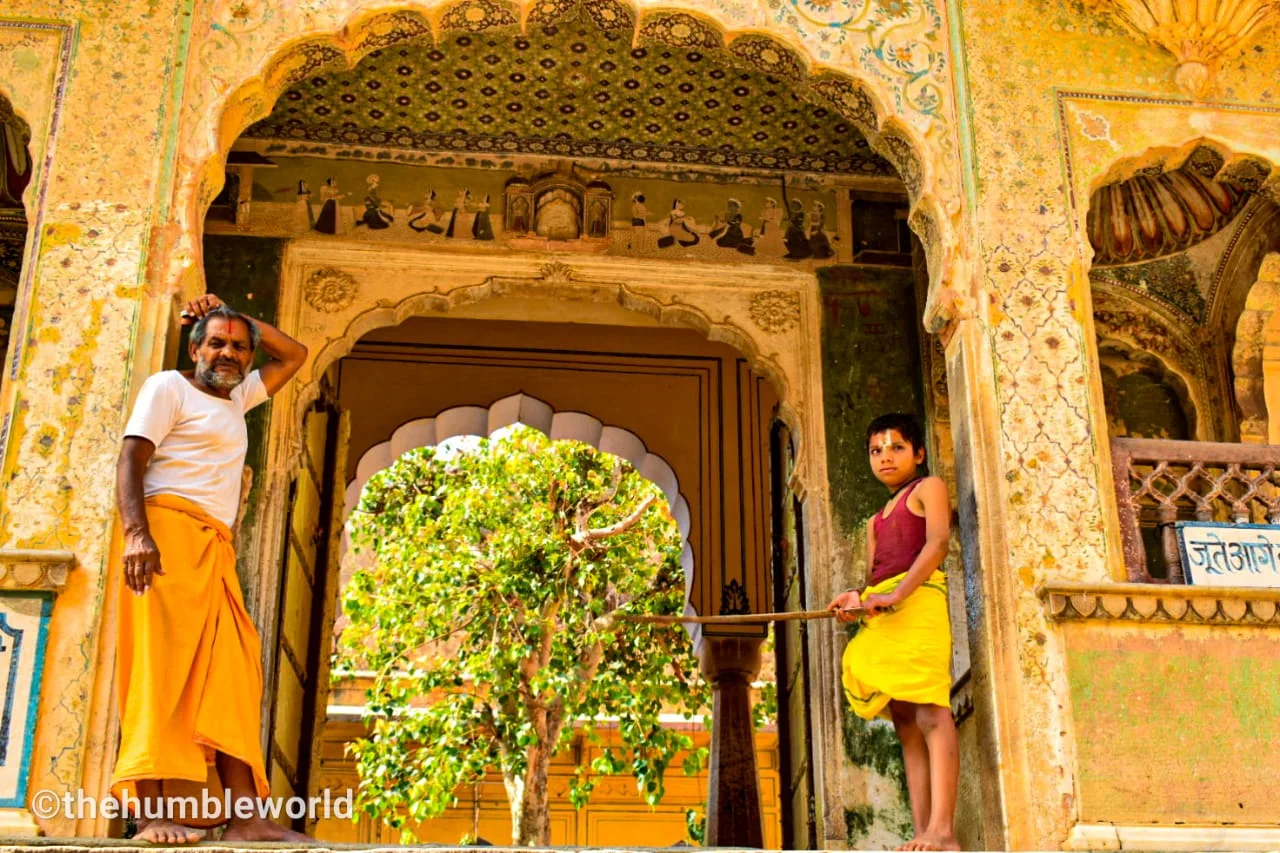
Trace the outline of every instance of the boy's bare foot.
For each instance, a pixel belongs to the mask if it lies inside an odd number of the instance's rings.
[[[201,841],[207,834],[205,830],[188,827],[167,819],[140,820],[138,832],[133,836],[133,840],[154,844],[191,844]]]
[[[926,831],[915,838],[896,849],[906,851],[958,851],[962,849],[957,839],[952,835],[946,835]]]
[[[305,844],[316,844],[315,839],[293,830],[288,829],[261,817],[254,817],[245,821],[234,820],[228,824],[221,837],[221,841],[245,841],[290,842]]]

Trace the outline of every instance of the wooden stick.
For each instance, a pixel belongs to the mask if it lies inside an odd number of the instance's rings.
[[[807,621],[833,618],[837,612],[826,610],[779,612],[715,616],[689,616],[638,614],[618,614],[620,618],[637,623],[672,624],[748,624],[789,621]],[[861,612],[847,609],[847,612]]]

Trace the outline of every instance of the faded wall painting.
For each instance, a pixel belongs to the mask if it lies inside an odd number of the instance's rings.
[[[231,164],[232,181],[251,181],[251,191],[231,208],[233,194],[224,189],[225,206],[215,205],[206,227],[212,233],[245,233],[318,240],[330,236],[431,247],[445,246],[699,260],[817,265],[835,262],[837,235],[837,192],[816,178],[741,179],[731,183],[695,183],[658,177],[614,176],[551,162],[545,170],[490,169],[372,163],[347,159],[256,157],[252,163]]]

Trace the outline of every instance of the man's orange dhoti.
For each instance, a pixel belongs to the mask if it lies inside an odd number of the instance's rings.
[[[243,761],[251,768],[259,797],[267,797],[269,789],[260,742],[260,705],[263,687],[259,637],[245,608],[235,566],[230,529],[187,499],[161,494],[146,500],[146,513],[164,574],[153,577],[153,586],[140,597],[122,583],[117,649],[118,687],[121,711],[121,742],[111,786],[114,796],[137,795],[136,781],[167,779],[205,783],[218,751]]]

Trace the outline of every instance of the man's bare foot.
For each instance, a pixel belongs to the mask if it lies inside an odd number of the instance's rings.
[[[962,849],[957,839],[952,835],[947,835],[926,831],[910,841],[895,849],[905,851],[958,851]]]
[[[228,824],[221,837],[221,841],[245,841],[290,842],[305,844],[316,844],[315,839],[301,833],[288,829],[261,817],[255,817],[244,821],[234,820]]]
[[[153,819],[139,821],[139,828],[132,840],[155,844],[191,844],[201,841],[207,834],[205,830],[185,826],[167,819]]]

